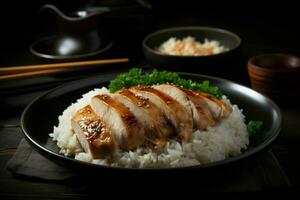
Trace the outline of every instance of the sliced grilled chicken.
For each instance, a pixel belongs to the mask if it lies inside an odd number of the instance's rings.
[[[217,99],[216,97],[210,94],[202,92],[196,91],[194,91],[194,94],[199,98],[203,98],[206,102],[210,109],[215,119],[218,120],[221,118],[227,117],[232,111],[233,110],[232,107],[222,100]]]
[[[191,138],[192,133],[193,129],[193,122],[191,116],[187,113],[185,108],[177,101],[173,98],[166,94],[152,87],[142,86],[137,86],[130,88],[130,90],[137,94],[139,94],[144,97],[150,99],[150,101],[154,103],[157,107],[161,109],[173,125],[175,127],[178,137],[184,141],[189,141]]]
[[[190,116],[191,121],[192,119],[192,113],[191,106],[186,94],[178,87],[174,85],[166,84],[159,84],[161,85],[157,85],[153,86],[153,88],[158,90],[170,96],[181,104],[186,110],[187,114],[191,115]]]
[[[156,145],[164,145],[168,137],[170,137],[173,132],[174,134],[174,128],[169,124],[162,111],[153,103],[149,99],[142,96],[134,93],[127,89],[121,89],[112,97],[123,104],[129,108],[130,110],[137,118],[143,125],[145,128],[145,138],[152,143]]]
[[[71,123],[77,137],[81,145],[85,151],[91,154],[94,159],[103,158],[112,155],[115,151],[116,146],[111,136],[110,132],[105,125],[101,120],[94,112],[89,105],[78,111],[72,119]]]
[[[119,146],[124,149],[127,150],[135,149],[136,148],[144,143],[144,129],[143,125],[139,122],[132,112],[126,106],[112,98],[111,96],[107,95],[96,95],[91,100],[91,106],[98,116],[101,116],[103,120],[111,132],[114,139]]]
[[[190,90],[185,89],[181,88],[182,90],[187,96],[190,102],[190,104],[192,108],[193,117],[195,126],[198,128],[196,129],[205,130],[210,126],[213,126],[215,123],[215,121],[211,111],[210,111],[209,107],[204,99],[198,96],[193,92]]]

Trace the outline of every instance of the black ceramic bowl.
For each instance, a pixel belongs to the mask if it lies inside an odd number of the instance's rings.
[[[58,61],[74,61],[87,58],[95,58],[101,56],[107,55],[111,49],[113,45],[112,41],[101,40],[97,37],[73,37],[57,35],[52,37],[43,38],[33,43],[30,47],[30,52],[34,55],[44,60],[57,62]],[[93,41],[94,38],[97,41]]]
[[[223,29],[208,27],[174,27],[176,28],[171,28],[160,30],[149,35],[144,38],[143,43],[143,48],[144,54],[149,63],[154,66],[160,68],[165,68],[171,70],[213,74],[216,75],[215,71],[216,72],[223,72],[228,71],[231,66],[240,59],[241,50],[241,40],[239,36],[229,31]],[[181,39],[188,36],[193,36],[197,41],[202,42],[206,39],[219,41],[221,45],[228,49],[228,51],[218,54],[207,56],[184,56],[164,55],[160,53],[157,49],[160,45],[169,39],[169,38],[174,37]]]
[[[59,149],[55,142],[49,137],[49,133],[53,131],[53,126],[58,124],[58,116],[73,102],[74,102],[85,93],[97,87],[107,86],[110,80],[114,78],[117,74],[112,74],[104,76],[98,76],[69,83],[54,89],[44,94],[33,101],[24,111],[21,118],[21,126],[27,140],[36,150],[48,158],[70,169],[80,170],[84,172],[124,172],[124,171],[137,173],[141,172],[146,173],[154,172],[156,173],[160,172],[164,173],[168,171],[173,172],[178,170],[183,171],[211,169],[218,167],[224,167],[231,163],[244,159],[259,152],[266,147],[278,136],[281,126],[281,114],[279,109],[274,102],[251,89],[224,79],[208,76],[184,73],[180,73],[181,77],[201,82],[208,79],[212,84],[217,86],[226,94],[233,104],[237,104],[243,111],[247,120],[261,120],[264,124],[261,140],[257,142],[251,142],[249,148],[240,155],[216,162],[189,167],[165,169],[136,169],[109,167],[78,161],[71,157],[67,157],[59,153]],[[41,111],[46,114],[41,116]]]

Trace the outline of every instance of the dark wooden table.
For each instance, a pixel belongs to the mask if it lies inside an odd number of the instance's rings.
[[[20,116],[25,106],[33,99],[49,89],[68,81],[84,77],[80,74],[70,75],[62,76],[48,76],[0,83],[0,197],[15,199],[40,199],[44,198],[75,199],[85,198],[96,187],[78,180],[66,182],[47,181],[14,175],[6,170],[6,163],[15,153],[20,140],[24,137],[20,129]],[[271,192],[278,191],[300,191],[300,163],[299,159],[300,141],[300,131],[299,127],[300,117],[300,107],[299,100],[287,100],[285,101],[277,102],[283,115],[283,125],[280,135],[269,149],[252,158],[239,162],[228,171],[226,176],[222,175],[222,168],[215,173],[220,177],[212,176],[216,178],[205,184],[198,183],[203,191],[267,191]],[[248,77],[246,71],[246,62],[249,57],[262,53],[279,52],[293,53],[300,56],[299,48],[300,42],[298,38],[300,32],[293,20],[287,23],[283,20],[274,19],[270,16],[242,15],[234,14],[224,17],[221,13],[212,17],[207,13],[202,14],[185,12],[181,14],[176,13],[172,20],[175,11],[166,13],[158,20],[152,30],[170,26],[189,25],[197,25],[216,26],[229,29],[239,34],[243,40],[243,61],[238,66],[240,70],[232,80],[240,83],[249,86]],[[27,47],[34,37],[29,34],[20,39],[24,44],[17,49],[7,49],[6,53],[1,58],[1,66],[34,64],[41,63],[30,55]],[[97,71],[103,74],[147,64],[143,59],[140,46],[134,44],[131,49],[123,46],[117,47],[119,53],[126,50],[132,61],[129,65],[117,66],[111,70]],[[197,185],[189,183],[190,179],[197,182],[201,177],[202,171],[186,175],[174,174],[165,179],[156,177],[160,180],[157,185],[168,184],[178,181],[184,182],[186,187],[196,188]],[[144,188],[140,185],[146,184],[144,178],[138,178],[140,184],[139,188]],[[161,15],[161,9],[156,15]],[[83,76],[90,76],[90,73]],[[173,188],[180,189],[178,186]]]

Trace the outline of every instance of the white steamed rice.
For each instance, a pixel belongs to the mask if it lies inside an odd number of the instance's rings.
[[[71,127],[71,119],[77,111],[90,103],[90,100],[92,96],[110,92],[104,87],[100,89],[95,89],[83,95],[83,97],[72,104],[59,117],[59,122],[58,127],[54,126],[53,133],[49,134],[61,149],[60,153],[61,153],[67,156],[75,156],[75,159],[102,165],[123,167],[132,168],[153,168],[174,167],[189,166],[213,162],[225,159],[229,157],[241,154],[241,149],[246,149],[249,142],[248,134],[245,123],[245,117],[236,105],[233,105],[233,111],[227,118],[222,120],[215,127],[210,127],[205,131],[200,131],[198,130],[194,132],[191,142],[182,144],[174,140],[171,140],[161,149],[139,148],[133,151],[126,151],[118,150],[113,159],[93,159],[89,154],[84,152],[76,136]],[[230,104],[224,95],[223,100]]]
[[[170,38],[159,46],[158,51],[163,54],[169,55],[184,56],[205,56],[218,54],[223,52],[228,51],[228,49],[221,45],[219,41],[215,40],[211,40],[205,39],[203,43],[199,42],[195,38],[191,36],[187,36],[186,38],[180,39],[173,37]]]

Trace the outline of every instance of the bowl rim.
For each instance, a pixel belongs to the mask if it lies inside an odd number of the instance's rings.
[[[238,35],[228,30],[216,27],[200,26],[179,26],[177,27],[172,27],[158,30],[153,32],[149,34],[143,39],[142,44],[145,49],[150,52],[156,55],[162,56],[166,56],[176,58],[200,58],[215,57],[229,53],[237,49],[241,46],[242,40]],[[147,40],[152,37],[160,34],[174,31],[178,31],[179,30],[206,30],[211,31],[228,34],[237,40],[237,44],[234,48],[230,49],[227,51],[216,54],[203,56],[187,56],[169,55],[161,54],[161,53],[155,50],[147,45]]]
[[[285,67],[287,68],[270,68],[261,66],[254,64],[254,62],[256,59],[269,58],[275,58],[275,57],[279,58],[296,59],[300,59],[298,56],[292,54],[284,53],[270,53],[266,54],[262,54],[251,57],[247,62],[247,66],[249,74],[253,73],[263,75],[280,75],[280,76],[285,72],[287,73],[300,71],[300,65],[299,67],[291,68]]]
[[[60,36],[58,35],[52,35],[54,36],[45,37],[38,40],[32,43],[29,48],[31,53],[35,55],[36,56],[47,59],[56,60],[74,59],[78,59],[83,58],[94,56],[107,51],[113,46],[113,41],[109,41],[107,45],[103,48],[99,49],[99,50],[88,53],[82,54],[73,55],[69,56],[62,56],[46,54],[35,50],[35,46],[41,42],[52,39]]]

